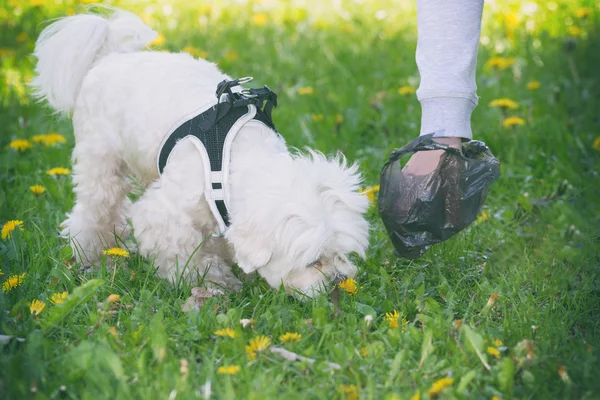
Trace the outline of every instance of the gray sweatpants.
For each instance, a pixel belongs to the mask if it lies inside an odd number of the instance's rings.
[[[477,104],[475,74],[478,44],[480,35],[482,11],[484,0],[417,0],[418,26],[418,38],[416,59],[421,78],[417,94],[422,107],[421,134],[435,133],[440,137],[453,137],[472,138],[470,122],[472,112]]]

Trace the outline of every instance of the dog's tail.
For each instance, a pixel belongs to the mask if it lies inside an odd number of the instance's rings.
[[[70,113],[74,107],[79,90],[86,75],[98,59],[111,53],[138,51],[155,39],[157,34],[138,17],[132,13],[116,10],[110,17],[106,18],[98,15],[88,14],[83,14],[60,19],[45,28],[40,35],[36,44],[34,54],[37,59],[36,71],[37,75],[32,82],[36,97],[41,99],[45,98],[57,112]]]

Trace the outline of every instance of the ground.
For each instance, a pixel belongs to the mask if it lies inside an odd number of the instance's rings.
[[[479,219],[462,233],[411,262],[395,257],[373,203],[368,217],[372,224],[370,250],[353,285],[340,288],[339,299],[326,294],[302,303],[255,277],[245,278],[242,292],[207,300],[199,312],[181,312],[191,287],[170,285],[157,278],[149,261],[132,252],[112,256],[116,268],[97,267],[85,274],[71,260],[71,251],[58,236],[59,226],[73,203],[69,155],[74,143],[71,124],[32,99],[26,85],[33,75],[30,54],[43,21],[83,10],[84,4],[70,0],[9,1],[0,6],[0,127],[0,224],[4,225],[0,247],[0,399],[40,398],[175,399],[211,398],[364,399],[473,398],[477,399],[600,398],[600,271],[599,267],[600,209],[600,120],[598,116],[600,88],[600,9],[592,0],[487,1],[478,64],[478,93],[481,99],[472,121],[476,138],[485,141],[502,163],[500,179],[493,185]],[[413,139],[418,134],[420,111],[414,92],[419,80],[415,62],[416,24],[414,1],[280,2],[265,0],[200,2],[162,1],[115,1],[111,4],[134,10],[162,34],[152,47],[159,50],[186,51],[216,62],[231,76],[254,76],[256,85],[268,84],[281,98],[273,117],[290,146],[310,146],[329,153],[339,149],[361,165],[366,187],[377,185],[380,169],[391,150]],[[314,362],[290,361],[269,350],[276,346],[318,361]],[[496,107],[489,103],[505,97],[517,103]]]

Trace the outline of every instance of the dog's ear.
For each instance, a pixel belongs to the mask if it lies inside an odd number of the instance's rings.
[[[236,262],[241,269],[247,274],[255,271],[269,262],[272,256],[272,251],[269,246],[269,242],[261,238],[254,232],[246,232],[242,229],[236,226],[231,226],[226,233],[226,237],[234,247]]]

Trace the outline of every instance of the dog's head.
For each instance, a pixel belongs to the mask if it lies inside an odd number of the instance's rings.
[[[348,166],[342,155],[329,159],[319,153],[309,151],[309,155],[297,155],[293,157],[289,170],[280,172],[291,180],[285,189],[274,186],[272,193],[263,193],[264,206],[245,221],[236,221],[226,234],[234,247],[238,265],[246,272],[258,271],[274,288],[283,283],[288,292],[298,292],[312,296],[331,282],[356,275],[356,267],[348,258],[349,254],[355,253],[364,259],[368,241],[368,224],[363,215],[368,210],[368,198],[358,193],[361,178],[356,165]]]

